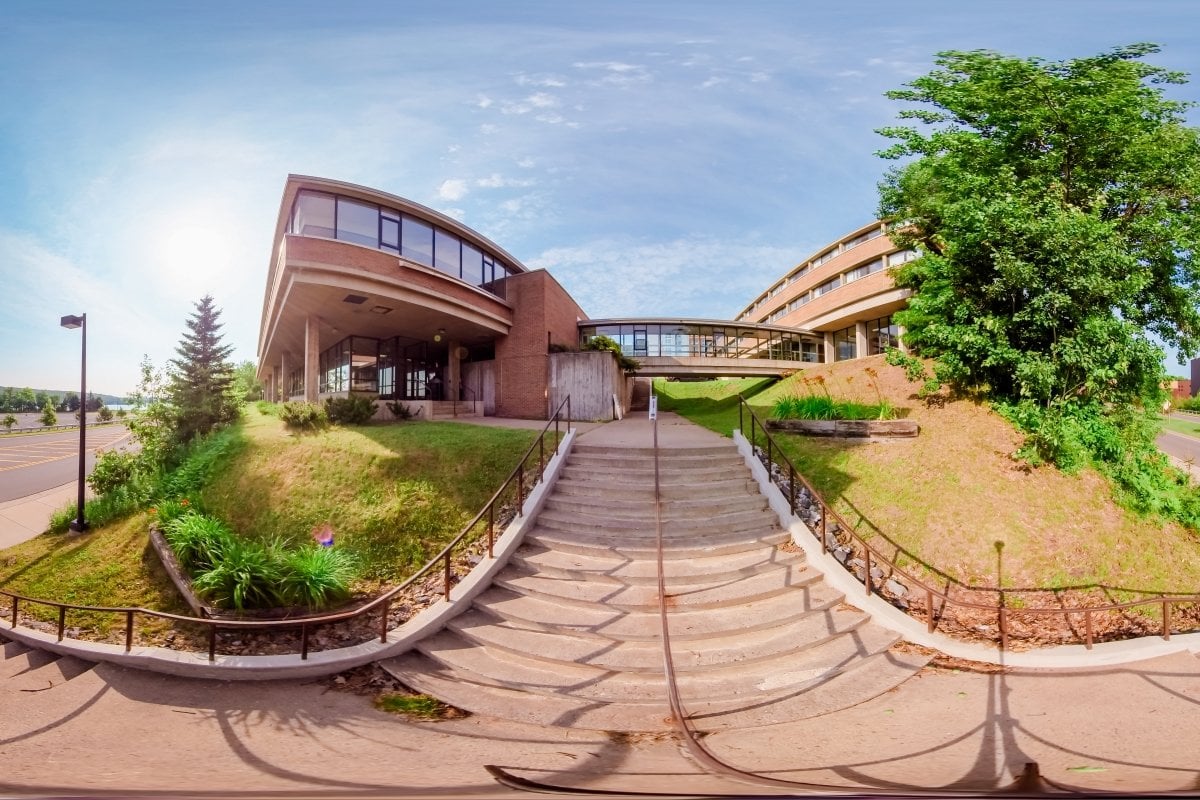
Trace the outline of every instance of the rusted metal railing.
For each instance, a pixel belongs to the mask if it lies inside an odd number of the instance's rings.
[[[999,645],[1003,650],[1009,647],[1013,616],[1059,616],[1078,642],[1091,649],[1096,640],[1095,619],[1098,614],[1124,614],[1136,609],[1152,607],[1161,614],[1160,637],[1169,640],[1172,632],[1172,611],[1180,605],[1200,605],[1200,595],[1158,595],[1124,602],[1082,607],[1035,607],[1013,606],[1009,598],[1019,596],[1019,592],[998,588],[990,589],[959,585],[960,590],[974,594],[1000,595],[1000,602],[982,602],[954,597],[947,591],[933,586],[899,565],[896,560],[869,542],[848,523],[794,466],[781,450],[761,420],[743,397],[739,397],[738,428],[764,464],[771,479],[782,491],[792,515],[801,519],[820,543],[823,554],[836,548],[843,557],[838,559],[851,575],[863,583],[866,594],[883,594],[883,587],[889,579],[903,581],[905,589],[924,599],[927,630],[932,633],[951,607],[969,609],[995,618]],[[1082,615],[1083,631],[1080,636],[1073,621]],[[862,562],[862,572],[851,566],[852,561]],[[811,510],[804,515],[806,498]],[[861,554],[852,560],[849,554]]]
[[[569,395],[559,406],[499,489],[453,540],[406,580],[356,608],[325,614],[300,616],[274,620],[256,620],[197,617],[138,607],[111,607],[78,605],[31,597],[0,589],[0,598],[7,599],[10,628],[18,628],[21,605],[46,607],[57,610],[56,636],[59,642],[66,638],[68,612],[83,612],[124,616],[124,648],[127,653],[134,647],[135,621],[140,618],[159,619],[175,624],[204,627],[209,662],[216,660],[218,631],[241,631],[258,634],[300,630],[299,654],[302,660],[307,660],[310,643],[310,632],[315,628],[357,619],[377,610],[382,614],[378,630],[380,643],[387,643],[391,605],[397,596],[440,568],[442,583],[442,597],[448,600],[455,581],[452,566],[455,553],[486,535],[488,558],[494,558],[493,549],[497,522],[504,524],[505,498],[515,498],[515,505],[511,510],[513,518],[521,516],[526,492],[543,480],[548,448],[545,441],[553,427],[554,437],[549,453],[551,458],[557,453],[562,436],[559,426],[566,424],[565,432],[571,430]],[[470,535],[484,522],[485,531],[477,536]],[[538,454],[536,464],[532,463],[534,452]]]

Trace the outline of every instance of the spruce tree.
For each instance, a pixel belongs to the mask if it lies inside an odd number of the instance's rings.
[[[228,358],[233,346],[222,344],[219,323],[220,310],[215,307],[211,295],[206,295],[196,305],[196,311],[186,323],[188,329],[184,334],[176,351],[179,357],[171,360],[171,381],[169,393],[176,412],[176,436],[180,442],[185,443],[212,430],[218,425],[234,420],[239,414],[239,405],[231,395],[230,388],[233,378],[233,370]]]

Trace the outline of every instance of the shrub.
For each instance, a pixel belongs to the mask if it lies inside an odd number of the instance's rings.
[[[279,415],[287,427],[292,428],[315,430],[327,427],[329,419],[325,408],[318,404],[296,401],[290,401],[284,403],[279,410]]]
[[[172,519],[164,525],[164,536],[182,565],[194,574],[212,568],[226,559],[228,554],[239,542],[228,527],[220,520],[192,511]]]
[[[111,409],[102,405],[97,414],[99,420],[105,422],[111,421],[114,415]]]
[[[633,373],[640,369],[641,365],[637,360],[625,355],[620,344],[616,341],[605,335],[592,336],[581,348],[586,351],[609,351],[613,353],[617,360],[619,366],[625,373]]]
[[[178,518],[190,513],[197,513],[201,510],[188,498],[179,499],[164,499],[151,508],[150,512],[156,516],[160,527],[164,527],[169,523]]]
[[[414,414],[407,404],[399,401],[392,401],[385,404],[389,411],[393,414],[395,418],[402,420],[408,420],[413,418]]]
[[[325,547],[310,547],[287,553],[284,557],[285,568],[280,589],[280,594],[285,603],[319,608],[349,598],[349,584],[356,574],[357,564],[352,555],[346,551]]]
[[[257,411],[264,416],[278,416],[279,412],[279,406],[276,404],[266,400],[258,400],[255,404]]]
[[[248,607],[255,608],[272,607],[280,604],[281,599],[279,591],[284,575],[283,561],[277,544],[264,544],[257,541],[237,538],[230,536],[219,558],[211,567],[195,576],[192,583],[197,592],[223,607],[232,607],[240,611]]]
[[[107,495],[119,487],[125,486],[132,482],[140,470],[139,458],[135,453],[110,450],[98,454],[93,470],[86,480],[97,495]]]
[[[18,422],[17,418],[11,414],[7,414],[0,423],[4,425],[7,432],[11,432],[12,427]]]
[[[371,398],[360,395],[352,395],[344,398],[328,398],[325,402],[325,411],[330,422],[341,424],[361,425],[369,421],[374,415],[376,411],[376,402]]]
[[[51,401],[47,399],[41,411],[40,420],[43,426],[49,427],[57,425],[57,415]]]
[[[1180,410],[1200,412],[1200,395],[1184,399],[1176,403],[1176,408]]]

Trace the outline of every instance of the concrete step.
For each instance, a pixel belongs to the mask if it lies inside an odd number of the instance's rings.
[[[477,607],[452,620],[448,627],[466,641],[497,651],[507,651],[550,662],[567,661],[611,671],[643,672],[661,675],[664,668],[661,640],[618,641],[583,632],[568,635],[498,618]],[[811,614],[778,626],[761,630],[742,630],[695,640],[672,640],[675,667],[680,673],[738,664],[746,664],[796,653],[848,633],[865,624],[869,618],[862,613],[831,610]]]
[[[651,551],[649,557],[638,558],[620,555],[613,551],[597,549],[588,554],[567,552],[528,541],[513,557],[509,563],[525,573],[536,572],[550,578],[615,583],[657,585],[657,560]],[[710,555],[680,554],[673,550],[664,549],[663,573],[669,587],[743,578],[785,566],[792,567],[804,563],[803,552],[786,552],[760,546],[732,554]]]
[[[812,718],[835,712],[861,704],[892,690],[913,676],[928,663],[931,657],[897,652],[889,650],[861,660],[816,686],[798,690],[791,689],[733,700],[708,701],[696,695],[682,696],[682,706],[696,729],[710,731],[754,728]]]
[[[655,451],[652,446],[636,447],[617,447],[592,444],[582,437],[573,448],[571,453],[589,457],[638,458],[653,459]],[[736,445],[730,440],[726,443],[702,445],[693,447],[659,448],[660,461],[675,460],[680,461],[690,459],[734,455],[738,453]]]
[[[523,572],[510,566],[496,577],[494,584],[527,595],[538,595],[571,605],[599,605],[624,611],[656,610],[659,605],[657,585],[573,580],[550,577],[534,572]],[[734,606],[784,593],[823,581],[823,574],[807,566],[802,562],[743,578],[736,578],[673,586],[665,598],[669,608],[712,609]]]
[[[452,670],[414,651],[380,665],[411,688],[432,694],[456,706],[478,714],[536,724],[595,730],[634,732],[658,732],[674,729],[667,703],[600,702],[561,694],[539,694],[534,702],[530,692],[471,682]],[[703,731],[738,730],[812,718],[855,706],[887,692],[912,676],[928,661],[927,657],[886,652],[864,660],[824,682],[807,688],[708,702],[686,695],[681,700],[694,728]]]
[[[576,510],[565,510],[546,508],[538,515],[536,522],[538,527],[568,535],[580,541],[592,540],[602,535],[612,542],[626,537],[635,544],[655,535],[655,515],[652,508],[640,516],[622,517],[604,514],[598,510],[586,514]],[[708,517],[695,517],[684,519],[663,515],[664,537],[673,541],[685,539],[708,542],[725,536],[744,538],[745,533],[779,528],[779,517],[765,507]]]
[[[652,484],[654,475],[653,464],[642,467],[632,467],[618,470],[601,468],[594,465],[584,465],[574,464],[568,461],[561,473],[562,479],[603,481],[609,485],[615,486]],[[660,464],[659,476],[661,485],[670,485],[676,483],[692,483],[724,478],[730,475],[737,466],[729,464],[680,466]]]
[[[758,484],[745,475],[733,476],[699,482],[687,482],[681,481],[669,483],[660,482],[658,496],[667,501],[681,501],[708,500],[716,497],[757,496],[761,494]],[[608,503],[634,501],[652,502],[656,495],[653,481],[635,483],[609,482],[599,479],[561,478],[555,483],[555,494],[560,496],[604,498]]]
[[[615,472],[629,470],[653,474],[654,462],[652,455],[640,455],[629,449],[622,448],[607,452],[585,452],[576,444],[568,458],[567,466],[590,468],[598,472]],[[659,457],[660,476],[664,470],[683,471],[698,468],[724,467],[730,469],[746,469],[744,458],[733,448],[710,453],[704,452],[672,451],[672,455]]]
[[[612,556],[623,559],[640,560],[656,558],[657,546],[653,528],[638,530],[621,530],[614,528],[586,529],[581,526],[562,523],[562,528],[545,527],[555,523],[543,514],[524,540],[527,545],[551,549],[561,552],[600,557]],[[782,544],[790,539],[789,533],[767,523],[767,514],[762,514],[758,524],[703,535],[672,529],[664,530],[664,559],[701,558],[712,556],[732,556]]]
[[[606,731],[663,731],[672,729],[670,710],[665,701],[661,703],[620,704],[589,701],[564,695],[541,695],[534,700],[528,692],[467,681],[450,669],[414,651],[397,658],[379,662],[383,668],[410,688],[433,695],[452,705],[478,714],[532,724]]]
[[[662,635],[658,609],[634,611],[597,605],[568,604],[550,595],[526,594],[494,585],[477,598],[475,606],[499,618],[524,627],[565,634],[586,633],[617,641],[637,641],[656,640]],[[786,592],[712,609],[678,608],[670,612],[672,640],[687,641],[727,635],[741,631],[758,631],[793,622],[806,616],[835,609],[845,597],[821,582]]]
[[[653,497],[639,498],[591,497],[575,495],[565,495],[555,491],[546,501],[545,508],[549,510],[571,513],[601,520],[622,520],[654,518],[655,510]],[[741,494],[730,496],[721,495],[671,500],[664,503],[661,511],[662,519],[671,521],[696,519],[709,520],[722,515],[746,511],[762,511],[768,508],[767,500],[760,494],[752,495]]]
[[[471,682],[506,688],[518,688],[536,695],[563,694],[590,701],[661,704],[666,698],[663,673],[616,671],[573,662],[555,661],[484,647],[466,646],[463,638],[448,630],[421,641],[416,648],[428,657],[444,665]],[[707,707],[716,707],[724,701],[758,700],[764,695],[793,694],[815,686],[856,665],[857,661],[884,652],[897,640],[895,635],[873,625],[784,656],[747,663],[737,662],[676,674],[681,696],[703,698]]]

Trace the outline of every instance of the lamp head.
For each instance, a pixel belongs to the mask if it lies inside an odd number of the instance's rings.
[[[67,315],[62,317],[61,316],[60,325],[65,328],[70,329],[80,328],[83,324],[84,318],[82,315],[78,316],[74,315]]]

